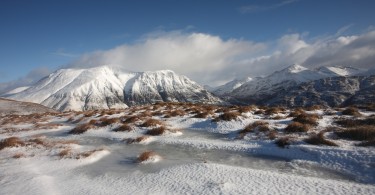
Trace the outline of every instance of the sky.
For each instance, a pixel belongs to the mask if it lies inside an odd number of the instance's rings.
[[[108,0],[1,0],[0,8],[0,91],[18,86],[27,85],[62,67],[89,67],[110,64],[132,71],[142,71],[164,69],[171,69],[177,73],[186,75],[199,83],[214,86],[222,84],[235,78],[241,78],[249,76],[261,76],[295,63],[310,67],[333,65],[340,65],[364,68],[372,68],[375,63],[375,1],[371,0],[200,0],[124,0],[120,1]]]

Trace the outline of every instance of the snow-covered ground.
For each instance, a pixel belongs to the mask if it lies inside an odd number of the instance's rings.
[[[335,142],[339,147],[310,145],[302,141],[312,132],[318,132],[334,124],[337,117],[349,118],[352,116],[341,116],[340,112],[325,116],[323,110],[307,111],[307,113],[321,115],[317,125],[307,133],[284,134],[283,130],[294,118],[288,116],[289,110],[272,115],[255,114],[258,108],[243,112],[235,120],[211,122],[223,112],[214,107],[207,118],[194,118],[194,110],[200,107],[188,104],[134,107],[123,110],[76,112],[68,112],[59,114],[35,115],[19,120],[15,116],[3,117],[0,122],[0,141],[12,137],[18,137],[20,142],[17,147],[0,147],[0,194],[375,194],[375,147],[361,147],[354,145],[359,142],[339,139],[331,131],[326,134],[327,139]],[[277,137],[291,136],[294,142],[286,148],[277,147],[274,140],[268,139],[265,133],[256,131],[240,136],[239,131],[255,121],[264,121],[269,123],[269,127],[278,131]],[[70,130],[82,124],[92,124],[83,134],[69,134]],[[147,135],[152,128],[164,126],[166,130],[162,135]],[[151,151],[156,154],[143,163],[139,160],[142,152]],[[163,123],[148,127],[144,122],[151,118]],[[113,131],[124,124],[131,126],[131,131]],[[361,111],[364,117],[371,116],[373,112]],[[139,120],[130,120],[131,116],[138,116]],[[172,111],[184,111],[178,115]]]

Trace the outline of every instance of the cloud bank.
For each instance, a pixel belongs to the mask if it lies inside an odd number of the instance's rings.
[[[46,67],[39,67],[29,72],[27,75],[16,80],[4,83],[0,83],[0,94],[5,93],[13,89],[20,87],[29,86],[44,77],[50,74],[51,72],[51,70]]]
[[[173,31],[153,34],[145,36],[133,44],[125,44],[109,50],[103,51],[98,51],[85,54],[77,60],[68,65],[71,67],[91,67],[110,64],[131,71],[144,71],[166,69],[170,69],[180,74],[183,74],[202,84],[207,84],[215,86],[236,78],[265,75],[295,63],[303,65],[307,67],[332,66],[350,66],[362,68],[371,68],[375,66],[375,30],[356,35],[346,36],[336,35],[310,39],[300,34],[287,34],[276,40],[272,40],[267,42],[258,42],[240,39],[231,39],[225,40],[217,36],[201,33],[188,33],[181,31]]]

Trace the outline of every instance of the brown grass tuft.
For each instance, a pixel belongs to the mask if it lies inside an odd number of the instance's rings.
[[[237,119],[238,116],[240,116],[240,113],[235,111],[228,111],[230,112],[225,112],[219,116],[214,119],[213,121],[216,122],[223,120],[225,121],[229,121]]]
[[[61,158],[65,158],[68,157],[72,155],[72,153],[71,149],[65,149],[61,150],[57,155]]]
[[[288,147],[292,142],[292,139],[289,137],[283,137],[278,139],[275,141],[275,143],[276,145],[282,148]]]
[[[265,112],[266,115],[271,115],[281,113],[285,111],[285,108],[279,107],[272,107],[265,110]]]
[[[153,157],[157,155],[158,154],[152,151],[146,151],[142,153],[138,156],[137,161],[138,162],[140,162],[138,163],[146,161]]]
[[[288,116],[291,117],[296,117],[302,114],[306,114],[304,110],[301,108],[297,108],[295,109],[291,112],[290,112]]]
[[[359,116],[363,115],[361,114],[360,114],[359,110],[357,108],[353,107],[348,107],[350,108],[346,108],[346,109],[342,111],[343,116],[344,115]]]
[[[375,125],[375,118],[374,116],[370,116],[364,119],[341,119],[334,122],[338,124],[341,126],[346,127],[352,127],[366,125]]]
[[[26,157],[26,155],[22,153],[17,153],[13,155],[12,158],[13,158],[17,159]]]
[[[263,121],[254,121],[256,122],[247,125],[243,130],[239,131],[239,134],[245,134],[251,132],[253,132],[254,130],[263,131],[261,132],[268,131],[270,130],[268,123],[269,122]]]
[[[138,137],[134,139],[131,138],[127,139],[126,140],[127,143],[130,144],[135,143],[139,143],[143,141],[144,141],[150,137],[148,136],[142,136]]]
[[[238,112],[243,113],[245,113],[253,111],[256,107],[257,106],[251,105],[249,106],[241,106],[238,108]]]
[[[94,126],[90,125],[91,124],[82,124],[80,125],[79,125],[74,128],[67,133],[72,134],[81,134],[87,131]]]
[[[126,123],[134,123],[140,120],[140,117],[136,116],[131,116],[124,121]]]
[[[278,135],[277,131],[274,130],[270,130],[272,131],[269,131],[267,135],[270,140],[273,140],[277,138],[277,133]]]
[[[19,138],[17,137],[8,137],[10,138],[3,139],[0,143],[0,150],[5,149],[3,148],[13,147],[24,146],[25,144],[26,143]]]
[[[335,132],[339,137],[352,140],[365,141],[375,140],[375,126],[364,125],[362,126],[354,127],[347,129]]]
[[[164,134],[167,130],[164,126],[159,126],[161,127],[154,128],[150,130],[149,130],[144,134],[149,135],[156,136]]]
[[[122,132],[127,131],[128,132],[133,130],[134,129],[130,126],[126,124],[122,124],[122,125],[114,129],[113,130],[113,131],[118,132]]]
[[[311,127],[310,125],[303,124],[299,122],[294,122],[290,124],[285,128],[285,132],[288,133],[307,132]]]
[[[337,144],[331,141],[325,139],[324,134],[326,132],[322,131],[317,134],[314,133],[309,136],[310,137],[304,140],[307,143],[314,145],[321,145],[334,146],[338,146]]]
[[[163,122],[156,119],[150,119],[146,120],[143,124],[139,125],[142,127],[149,127],[154,126],[163,125]]]
[[[317,122],[320,117],[321,116],[314,114],[310,114],[304,113],[299,115],[293,119],[294,122],[298,122],[304,124],[312,125],[314,126],[318,125],[318,122]]]

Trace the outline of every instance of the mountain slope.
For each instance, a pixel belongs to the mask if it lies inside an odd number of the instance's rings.
[[[214,96],[205,90],[199,85],[186,77],[178,75],[171,71],[139,72],[141,73],[124,72],[110,68],[105,66],[87,69],[61,69],[44,78],[32,86],[25,90],[15,94],[8,95],[7,98],[18,100],[39,103],[48,107],[63,111],[70,110],[86,110],[116,108],[125,108],[129,105],[137,105],[162,101],[202,102],[207,103],[221,103],[220,99]]]
[[[307,82],[280,92],[269,99],[264,101],[263,103],[268,105],[297,106],[310,106],[315,105],[332,106],[348,105],[355,104],[357,105],[374,103],[375,97],[375,75],[366,77],[362,76],[342,77],[333,77]]]
[[[215,91],[213,93],[231,102],[240,102],[245,104],[258,103],[263,100],[270,98],[280,91],[286,90],[291,87],[299,85],[301,83],[317,80],[325,78],[343,76],[351,76],[362,73],[364,70],[348,67],[322,67],[315,69],[309,69],[299,65],[295,64],[282,70],[275,72],[268,76],[261,78],[257,78],[243,83],[239,86],[235,88],[231,91],[227,90],[225,94]],[[229,85],[237,80],[235,80],[219,87],[219,89],[226,88],[223,86]]]
[[[55,110],[49,108],[38,104],[27,102],[23,102],[12,100],[1,98],[0,99],[0,115],[14,114],[21,115],[31,114],[35,113],[56,112]]]
[[[173,71],[165,70],[163,71],[147,72],[139,73],[133,78],[126,83],[125,88],[125,102],[129,105],[137,105],[156,102],[159,101],[187,102],[215,103],[222,101],[219,98],[215,97],[207,91],[201,86],[187,78],[187,77],[175,74]]]

